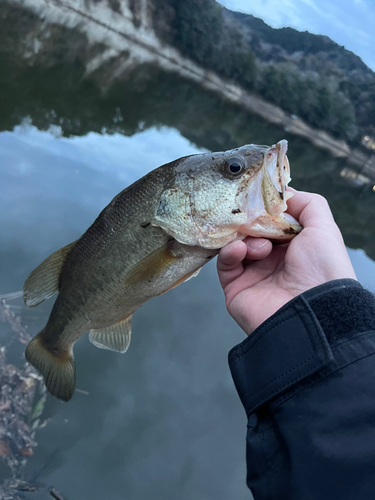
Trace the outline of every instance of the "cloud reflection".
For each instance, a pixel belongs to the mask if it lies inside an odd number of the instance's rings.
[[[74,238],[78,237],[117,193],[151,170],[178,157],[203,151],[192,145],[175,130],[164,128],[159,129],[153,128],[130,137],[117,134],[111,135],[90,133],[83,137],[59,138],[52,134],[29,125],[15,127],[14,132],[0,132],[0,183],[2,190],[0,201],[0,224],[3,229],[0,234],[0,240],[3,246],[11,241],[27,245],[31,253],[45,251],[46,255],[53,249],[68,243],[66,233],[73,233]]]

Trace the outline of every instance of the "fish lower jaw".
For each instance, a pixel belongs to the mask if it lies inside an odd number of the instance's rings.
[[[217,251],[227,244],[235,240],[243,240],[246,236],[245,234],[241,234],[235,230],[229,235],[217,237],[203,237],[198,240],[198,246],[202,248],[208,249],[217,250]]]
[[[283,212],[276,216],[271,216],[268,214],[260,215],[249,224],[244,225],[239,228],[239,233],[253,237],[261,237],[269,239],[284,241],[289,241],[299,233],[302,229],[299,223],[290,215]]]

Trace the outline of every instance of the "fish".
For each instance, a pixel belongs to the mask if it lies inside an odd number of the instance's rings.
[[[286,212],[288,199],[293,193],[285,189],[290,181],[290,168],[287,156],[287,140],[282,140],[273,146],[247,145],[224,152],[204,153],[183,157],[155,169],[119,193],[102,211],[94,222],[79,239],[52,253],[27,278],[23,286],[24,302],[28,308],[36,306],[58,292],[47,324],[29,343],[25,352],[26,359],[42,374],[48,391],[61,400],[68,401],[73,395],[75,387],[75,367],[73,347],[78,338],[88,332],[90,341],[98,347],[123,353],[127,351],[131,338],[131,319],[134,312],[150,299],[165,293],[198,274],[201,268],[215,257],[223,246],[232,241],[244,239],[248,236],[263,237],[282,242],[289,241],[302,230],[301,225]]]

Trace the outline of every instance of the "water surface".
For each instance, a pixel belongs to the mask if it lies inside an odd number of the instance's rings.
[[[80,68],[57,67],[15,68],[7,61],[7,76],[2,75],[3,84],[8,80],[18,92],[10,92],[0,121],[0,294],[20,290],[28,273],[53,251],[79,237],[93,221],[104,206],[122,189],[157,166],[182,156],[207,150],[223,150],[247,143],[272,144],[283,138],[288,139],[294,187],[320,193],[327,197],[347,243],[353,264],[360,280],[375,291],[374,261],[375,253],[375,195],[370,184],[351,183],[340,174],[348,165],[275,127],[224,102],[191,84],[151,67],[140,67],[104,94],[93,84],[81,79]],[[84,336],[76,344],[77,386],[80,390],[67,405],[49,396],[43,416],[51,420],[37,435],[38,446],[27,462],[25,480],[36,473],[40,490],[24,497],[39,499],[47,498],[45,487],[52,485],[70,500],[81,499],[191,500],[199,498],[221,500],[250,498],[245,483],[245,450],[246,416],[235,391],[227,365],[227,352],[245,336],[226,312],[214,265],[210,262],[199,276],[171,292],[148,303],[134,315],[132,344],[125,355],[97,349]],[[53,299],[33,310],[24,310],[21,301],[12,302],[33,336],[44,327]],[[5,324],[0,324],[2,334],[11,335]]]

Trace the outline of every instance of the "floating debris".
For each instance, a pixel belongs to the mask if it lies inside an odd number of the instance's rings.
[[[82,389],[77,388],[75,389],[76,391],[77,392],[88,396],[89,395],[91,394],[87,391]]]
[[[56,489],[52,488],[50,488],[49,491],[50,495],[57,500],[66,500]]]
[[[11,300],[15,300],[15,299],[23,297],[23,290],[15,292],[14,292],[2,295],[0,295],[0,299]]]

